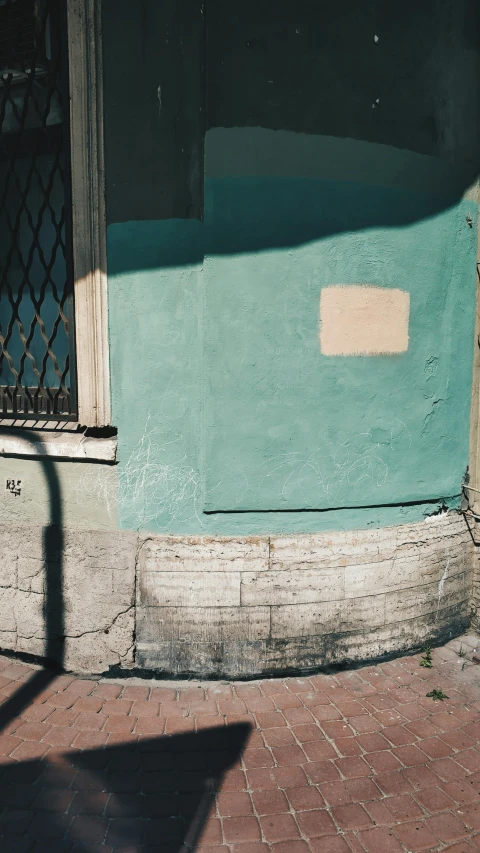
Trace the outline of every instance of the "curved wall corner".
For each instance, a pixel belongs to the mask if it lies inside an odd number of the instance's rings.
[[[250,677],[366,660],[390,653],[405,651],[423,643],[453,636],[469,625],[472,587],[473,545],[463,518],[454,512],[413,524],[387,528],[322,534],[243,538],[152,536],[142,544],[138,563],[136,653],[137,666],[175,675]]]
[[[231,678],[256,677],[368,660],[460,634],[470,622],[473,585],[473,544],[462,516],[450,512],[412,525],[334,533],[252,537],[187,537],[133,534],[128,532],[65,529],[63,550],[64,666],[66,670],[94,674],[111,670],[136,668],[163,675]],[[42,526],[0,526],[0,649],[45,658],[47,643],[45,613],[48,608],[48,574],[53,568],[54,555],[44,560]]]

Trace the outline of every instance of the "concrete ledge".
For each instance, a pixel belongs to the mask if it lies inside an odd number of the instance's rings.
[[[115,463],[117,454],[117,438],[96,438],[77,432],[57,431],[35,431],[34,437],[27,439],[22,435],[21,429],[13,429],[7,433],[3,429],[0,434],[0,455],[29,457],[40,458],[49,457],[68,460],[95,461]],[[29,436],[33,435],[29,431]]]

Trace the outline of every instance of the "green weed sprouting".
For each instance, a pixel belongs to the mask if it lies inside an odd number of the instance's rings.
[[[419,665],[426,668],[433,668],[432,653],[431,649],[428,645],[425,649],[424,654],[421,659]]]
[[[449,698],[446,694],[444,694],[442,689],[440,688],[436,688],[426,694],[427,698],[431,698],[435,701],[442,701]]]

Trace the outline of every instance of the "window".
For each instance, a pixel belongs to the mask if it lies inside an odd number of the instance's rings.
[[[106,318],[106,277],[103,184],[103,145],[99,3],[89,0],[0,0],[0,417],[30,423],[41,420],[73,421],[84,426],[109,425],[108,362]]]

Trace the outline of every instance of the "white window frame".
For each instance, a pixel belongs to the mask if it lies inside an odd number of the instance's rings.
[[[67,0],[67,22],[69,69],[71,156],[75,339],[76,343],[76,376],[79,425],[89,427],[103,427],[111,424],[108,337],[108,314],[106,260],[106,233],[104,167],[102,48],[101,17],[101,3],[96,0]]]
[[[72,226],[74,289],[74,311],[78,418],[76,424],[67,421],[51,422],[41,417],[35,422],[25,419],[15,421],[0,419],[0,456],[27,456],[107,462],[116,462],[117,437],[101,437],[78,432],[79,427],[103,427],[111,425],[106,256],[106,219],[105,212],[101,3],[97,0],[66,0],[69,69]],[[22,427],[33,432],[28,443],[21,439]]]

